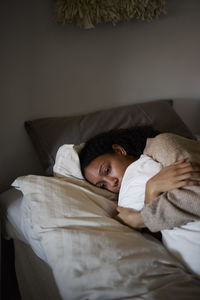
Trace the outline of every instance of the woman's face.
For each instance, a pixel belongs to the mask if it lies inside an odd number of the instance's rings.
[[[117,193],[119,192],[121,185],[122,179],[127,168],[135,159],[131,158],[127,156],[125,150],[122,154],[120,151],[116,151],[118,152],[108,154],[104,154],[94,159],[85,169],[85,176],[88,181],[94,185],[101,188],[106,189],[112,192]]]

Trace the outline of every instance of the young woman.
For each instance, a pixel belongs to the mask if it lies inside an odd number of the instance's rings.
[[[163,243],[169,251],[180,259],[191,271],[200,276],[200,265],[198,261],[200,250],[200,166],[200,142],[188,139],[172,134],[159,134],[149,127],[139,127],[135,128],[120,130],[116,130],[98,135],[87,142],[80,154],[81,169],[86,179],[92,184],[119,194],[119,205],[128,207],[130,208],[118,207],[118,218],[126,224],[134,228],[148,227],[152,232],[162,230]],[[186,158],[190,160],[195,160],[194,164],[185,161]],[[163,230],[168,228],[173,228],[173,230]],[[177,225],[182,227],[175,228]]]
[[[121,209],[119,216],[124,222],[133,227],[147,227],[153,232],[172,228],[200,218],[199,199],[199,182],[192,179],[190,177],[200,178],[200,142],[188,139],[175,135],[169,136],[166,134],[160,134],[148,126],[125,129],[114,130],[100,134],[87,141],[79,156],[82,172],[87,181],[101,188],[104,188],[116,193],[119,193],[124,174],[128,166],[138,159],[144,153],[162,165],[163,169],[146,183],[145,204],[146,204],[140,213],[134,213],[130,216],[128,211]],[[183,161],[173,164],[182,159],[186,159],[195,163]],[[188,198],[193,205],[188,205]],[[187,198],[184,196],[187,190]]]

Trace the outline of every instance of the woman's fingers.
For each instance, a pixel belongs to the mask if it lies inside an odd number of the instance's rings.
[[[183,168],[172,170],[170,182],[171,181],[173,185],[173,181],[174,183],[174,188],[177,188],[182,187],[188,185],[192,186],[199,185],[200,183],[200,172],[195,170],[194,169],[191,165],[190,165]]]
[[[175,165],[182,164],[184,162],[185,162],[186,159],[182,159],[180,160],[175,162],[171,165]]]
[[[200,166],[195,164],[189,163],[184,163],[177,165],[173,165],[169,166],[169,172],[171,172],[171,176],[174,176],[185,175],[185,178],[190,178],[194,177],[195,178],[199,178],[200,176]]]
[[[188,180],[186,179],[200,181],[200,174],[193,172],[187,172],[189,173],[185,172],[187,173],[181,174],[178,176],[177,177],[178,180]]]
[[[184,180],[177,182],[177,183],[174,188],[179,188],[187,186],[200,186],[200,181],[198,180]]]
[[[179,162],[174,163],[168,167],[171,167],[173,169],[178,169],[176,170],[187,168],[197,172],[200,172],[200,165],[199,163],[191,162],[187,162],[183,161],[185,162],[177,161]]]
[[[170,170],[173,172],[171,173],[175,175],[174,176],[184,175],[184,174],[189,177],[198,177],[196,178],[200,177],[200,171],[193,169],[195,168],[189,167],[184,167],[186,168],[174,169]]]
[[[191,179],[187,180],[180,180],[175,182],[171,182],[170,184],[170,188],[168,190],[166,189],[165,191],[169,191],[173,189],[186,187],[187,186],[200,186],[200,180],[194,180]]]
[[[198,163],[185,162],[185,159],[177,162],[169,166],[163,168],[160,172],[155,175],[149,180],[148,181],[146,185],[145,200],[146,203],[149,203],[161,193],[169,191],[176,188],[179,188],[187,186],[200,186],[200,164]]]

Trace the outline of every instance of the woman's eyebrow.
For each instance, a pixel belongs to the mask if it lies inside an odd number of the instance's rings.
[[[98,172],[101,177],[102,174],[102,170],[104,163],[104,161],[100,166],[99,171],[100,172]]]
[[[100,165],[98,172],[98,174],[100,177],[102,173],[102,169],[104,162]],[[96,186],[100,185],[98,184],[101,183],[101,181],[97,181],[97,182],[93,184]]]

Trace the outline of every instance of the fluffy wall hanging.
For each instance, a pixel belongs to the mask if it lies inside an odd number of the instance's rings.
[[[132,19],[152,21],[151,20],[163,14],[166,14],[166,0],[100,0],[54,0],[54,11],[55,19],[56,23],[63,24],[73,24],[86,29],[94,28],[98,24],[104,22],[106,23],[109,22],[115,25],[116,24],[121,21],[128,21]]]

